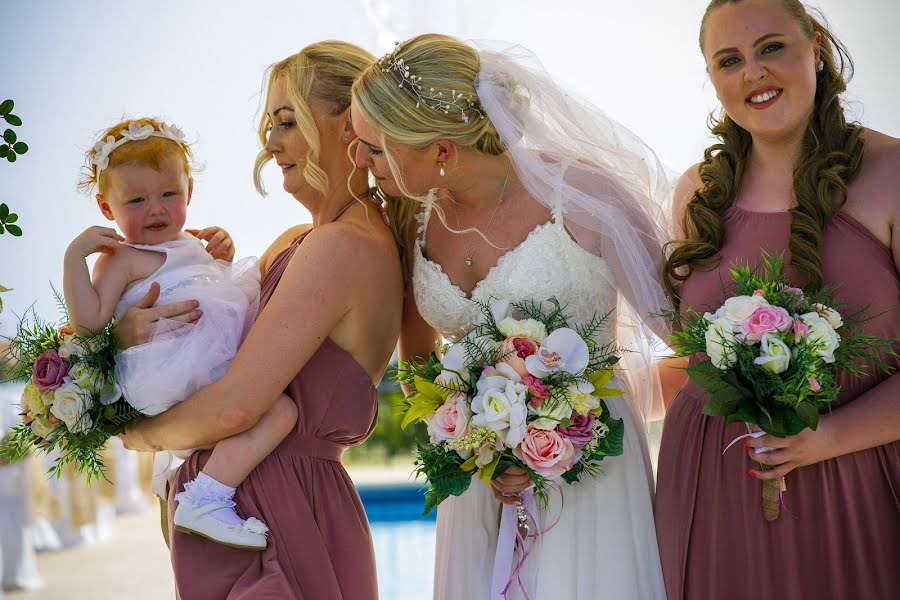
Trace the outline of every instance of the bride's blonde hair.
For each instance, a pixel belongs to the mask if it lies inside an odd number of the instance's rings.
[[[420,79],[424,89],[443,93],[443,97],[460,94],[473,100],[473,110],[465,121],[457,111],[443,111],[430,106],[405,85],[395,71],[386,70],[385,58],[367,67],[352,85],[353,106],[376,130],[394,179],[407,200],[388,203],[387,208],[393,226],[405,231],[414,218],[418,203],[409,199],[423,199],[407,190],[401,170],[387,142],[392,141],[418,149],[424,149],[435,141],[444,139],[489,155],[502,155],[506,147],[489,118],[483,114],[475,88],[475,80],[481,68],[479,54],[475,49],[455,38],[439,34],[422,34],[402,43],[392,54],[394,60],[402,60],[412,75]],[[444,221],[443,214],[438,210],[439,217]]]

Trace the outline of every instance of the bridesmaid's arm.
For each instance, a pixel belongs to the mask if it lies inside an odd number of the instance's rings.
[[[367,269],[366,258],[372,251],[367,245],[367,240],[355,230],[338,222],[315,229],[297,250],[286,269],[275,292],[260,314],[225,375],[221,380],[203,388],[179,404],[158,416],[130,424],[122,438],[127,448],[144,451],[174,450],[206,446],[247,430],[268,410],[329,334],[352,308],[352,299],[365,297],[354,275],[358,269]]]
[[[672,401],[688,380],[687,370],[688,364],[688,357],[670,357],[658,361],[664,407],[667,412]]]
[[[765,447],[776,448],[773,452],[758,454],[752,451],[751,458],[764,465],[778,465],[768,470],[753,471],[755,477],[762,479],[776,479],[784,476],[795,468],[809,465],[846,454],[879,446],[900,440],[900,375],[895,374],[833,413],[821,415],[817,430],[806,429],[794,436],[783,438],[768,435],[746,440],[748,447]]]

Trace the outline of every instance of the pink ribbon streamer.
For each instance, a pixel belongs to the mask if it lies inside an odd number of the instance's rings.
[[[530,488],[522,492],[520,504],[503,504],[502,509],[500,527],[491,585],[491,600],[505,600],[514,582],[526,600],[531,599],[521,579],[521,572],[527,559],[538,543],[542,535],[550,531],[559,522],[559,517],[546,529],[541,530],[538,523],[536,502],[532,489]],[[524,510],[525,514],[535,527],[524,536],[518,522],[518,511],[521,506]],[[560,515],[564,505],[562,489],[558,489],[560,496]]]

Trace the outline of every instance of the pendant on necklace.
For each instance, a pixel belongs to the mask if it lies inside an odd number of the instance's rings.
[[[472,258],[468,256],[467,256],[465,260],[465,263],[467,267],[471,267],[472,265]]]

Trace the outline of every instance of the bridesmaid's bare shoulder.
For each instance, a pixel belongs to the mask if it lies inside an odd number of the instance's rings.
[[[262,276],[264,276],[275,257],[289,246],[296,238],[305,233],[313,226],[310,224],[301,224],[290,228],[278,236],[265,252],[260,256],[259,263]]]
[[[887,246],[891,245],[892,231],[900,221],[900,139],[867,128],[864,132],[865,152],[861,169],[857,178],[848,188],[848,201],[845,210],[868,229]]]

